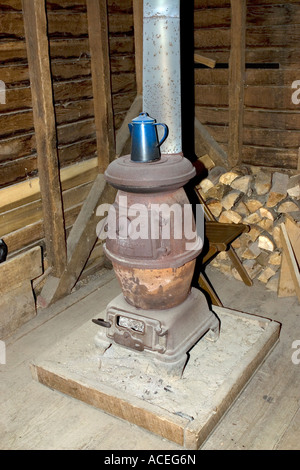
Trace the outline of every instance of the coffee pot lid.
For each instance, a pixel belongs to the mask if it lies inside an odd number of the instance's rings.
[[[138,117],[134,118],[132,121],[132,123],[154,123],[155,121],[155,119],[150,117],[148,113],[144,112],[141,112]]]

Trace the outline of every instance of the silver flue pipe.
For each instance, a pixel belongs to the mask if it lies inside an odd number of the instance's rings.
[[[144,0],[144,23],[143,68],[143,111],[147,113],[159,122],[165,123],[169,129],[169,137],[161,147],[161,153],[166,154],[177,154],[182,152],[181,91],[181,78],[180,37],[180,0]]]

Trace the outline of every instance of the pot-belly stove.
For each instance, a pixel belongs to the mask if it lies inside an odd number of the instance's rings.
[[[180,46],[180,0],[148,0],[144,5],[144,56],[143,79],[143,105],[145,112],[132,121],[129,126],[132,138],[131,155],[123,156],[110,164],[105,174],[106,181],[118,190],[116,200],[108,216],[108,230],[104,251],[111,262],[122,289],[122,294],[108,305],[105,318],[95,321],[101,328],[95,342],[103,350],[113,344],[152,358],[157,363],[166,366],[168,371],[182,370],[187,360],[187,353],[202,336],[217,339],[219,332],[219,322],[214,313],[210,311],[203,293],[191,287],[196,260],[202,250],[203,236],[196,231],[196,226],[203,229],[204,219],[196,222],[193,217],[186,221],[191,212],[191,207],[183,187],[195,176],[195,167],[182,154]],[[163,138],[159,137],[159,130],[164,130]]]
[[[151,357],[171,372],[182,371],[186,363],[188,352],[205,333],[210,339],[217,340],[219,332],[219,322],[214,313],[210,311],[203,293],[191,286],[197,256],[201,253],[203,241],[196,231],[196,224],[193,216],[187,218],[186,213],[191,214],[191,207],[183,187],[196,174],[193,165],[185,158],[180,155],[164,155],[155,161],[134,161],[130,155],[115,160],[108,168],[105,175],[107,182],[118,189],[116,200],[108,215],[107,238],[103,249],[111,261],[123,293],[109,304],[106,311],[106,317],[95,321],[101,328],[96,338],[96,345],[104,351],[111,343]],[[193,224],[189,231],[183,226],[187,219]]]

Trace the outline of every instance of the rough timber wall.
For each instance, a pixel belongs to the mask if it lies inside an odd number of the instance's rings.
[[[242,163],[279,168],[297,169],[300,140],[300,101],[292,98],[293,94],[297,99],[297,90],[292,88],[293,83],[300,79],[300,1],[281,2],[277,0],[252,0],[247,2],[246,62],[243,141]],[[212,136],[227,150],[228,138],[228,68],[230,49],[230,31],[231,17],[230,0],[195,0],[195,48],[198,53],[217,60],[216,69],[196,69],[196,114],[201,123],[206,125]]]
[[[39,192],[32,190],[38,176],[35,138],[31,102],[31,96],[24,30],[22,6],[21,0],[0,0],[0,78],[6,85],[6,104],[0,104],[0,237],[4,239],[8,245],[10,254],[36,244],[42,244],[44,233],[42,215],[42,205]],[[86,0],[47,0],[48,28],[57,130],[59,163],[61,170],[66,231],[70,230],[90,190],[97,173],[96,152],[96,140],[86,4]],[[115,129],[119,128],[125,115],[136,95],[133,24],[132,0],[108,0],[113,102],[115,121]]]

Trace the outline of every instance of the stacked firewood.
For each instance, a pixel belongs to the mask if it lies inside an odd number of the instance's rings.
[[[235,249],[250,277],[264,283],[267,289],[278,292],[278,295],[283,295],[280,286],[280,273],[283,255],[282,226],[287,220],[300,232],[300,175],[277,171],[274,172],[256,167],[242,167],[228,171],[222,167],[215,167],[210,170],[207,178],[202,180],[198,188],[209,209],[217,221],[221,223],[243,223],[250,226],[250,231],[241,235],[232,245]],[[240,276],[229,260],[228,255],[224,251],[214,259],[211,264],[226,274],[240,280]]]

